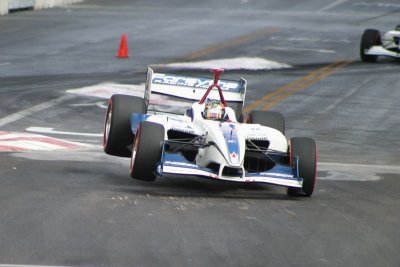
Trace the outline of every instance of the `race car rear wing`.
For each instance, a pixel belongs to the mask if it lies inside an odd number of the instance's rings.
[[[144,98],[147,106],[147,110],[151,112],[165,112],[183,114],[185,108],[189,108],[194,101],[201,101],[203,97],[206,93],[210,86],[214,84],[213,78],[192,77],[172,74],[156,73],[150,68],[147,69],[147,78],[145,86],[145,94]],[[247,82],[242,77],[239,81],[225,80],[219,80],[218,85],[222,91],[224,100],[228,105],[234,109],[237,115],[242,114],[243,107],[245,99],[246,87]],[[218,90],[213,89],[208,93],[207,98],[214,99],[220,99]]]

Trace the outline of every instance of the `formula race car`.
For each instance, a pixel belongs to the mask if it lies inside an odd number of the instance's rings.
[[[363,34],[361,39],[360,48],[360,56],[363,62],[376,62],[378,56],[385,56],[395,58],[400,58],[400,24],[394,30],[386,32],[382,37],[380,31],[373,29],[366,29]]]
[[[130,172],[131,177],[147,181],[153,181],[160,176],[176,175],[183,176],[197,176],[206,178],[236,182],[266,183],[286,187],[288,196],[312,196],[316,179],[317,151],[315,139],[303,137],[292,138],[288,141],[284,134],[285,124],[282,114],[270,111],[252,111],[244,122],[242,114],[246,89],[246,81],[218,80],[223,70],[218,69],[214,70],[214,79],[155,73],[152,69],[148,68],[144,97],[116,94],[110,98],[105,121],[103,143],[105,153],[115,156],[131,157]]]

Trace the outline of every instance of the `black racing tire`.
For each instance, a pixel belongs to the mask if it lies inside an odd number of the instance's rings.
[[[130,168],[130,173],[131,177],[137,179],[147,181],[154,181],[156,177],[155,173],[157,165],[161,158],[162,150],[162,144],[164,140],[165,132],[163,125],[151,122],[145,121],[140,124],[134,144],[132,151],[132,154]]]
[[[374,29],[366,29],[363,34],[361,38],[360,47],[360,56],[362,60],[362,61],[371,63],[377,61],[378,56],[365,54],[365,50],[369,49],[374,46],[383,44],[381,42],[381,38],[380,33],[378,30]]]
[[[254,123],[261,124],[261,125],[273,128],[279,131],[283,134],[285,133],[285,121],[284,117],[281,113],[273,111],[269,111],[253,110],[249,115],[249,121],[250,123]]]
[[[296,155],[299,159],[298,166],[299,176],[303,178],[303,184],[301,189],[297,188],[293,188],[289,187],[287,190],[287,195],[291,196],[310,197],[314,190],[316,178],[317,158],[317,146],[315,140],[311,138],[301,137],[295,137],[290,139],[290,161],[292,166],[295,166],[296,162],[295,159]]]
[[[123,157],[130,157],[131,153],[130,146],[132,145],[134,138],[131,128],[130,115],[133,113],[146,113],[146,106],[143,98],[127,95],[115,94],[109,99],[106,115],[103,134],[103,148],[106,154]]]

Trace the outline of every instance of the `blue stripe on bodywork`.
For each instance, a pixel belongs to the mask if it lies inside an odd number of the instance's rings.
[[[246,176],[259,177],[273,177],[281,179],[291,180],[295,180],[300,182],[303,181],[303,178],[299,177],[296,169],[289,166],[279,165],[281,164],[276,164],[273,168],[267,171],[261,172],[256,172],[252,173],[250,172],[246,174]]]
[[[163,155],[162,156],[161,161],[158,166],[157,169],[158,174],[162,176],[163,174],[163,167],[166,166],[183,168],[189,170],[201,170],[210,173],[217,174],[217,172],[216,172],[211,169],[205,167],[201,167],[197,165],[194,163],[190,162],[180,153],[165,153],[165,151],[163,151]]]
[[[130,117],[131,127],[132,133],[135,134],[136,134],[137,128],[138,130],[139,125],[141,122],[146,120],[146,119],[150,116],[145,114],[139,113],[132,113]]]
[[[240,154],[239,137],[238,139],[237,128],[236,130],[235,125],[236,124],[220,122],[220,127],[227,145],[229,157],[230,161],[234,163],[239,163]]]

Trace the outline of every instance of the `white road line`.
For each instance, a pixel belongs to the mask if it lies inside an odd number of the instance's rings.
[[[300,48],[281,47],[280,47],[266,46],[265,49],[268,50],[285,51],[300,51],[311,52],[328,53],[336,53],[336,51],[332,50],[318,49]]]
[[[155,66],[165,68],[169,68],[196,69],[200,69],[221,68],[227,70],[237,70],[241,69],[250,70],[263,70],[291,68],[291,66],[287,64],[256,57],[253,58],[249,57],[240,57],[236,58],[218,59],[213,60],[209,60],[193,62],[183,62],[166,64],[162,64],[152,65]]]
[[[59,54],[59,50],[54,50],[56,51],[51,51],[46,54],[50,55],[54,55]]]
[[[72,266],[67,266],[51,265],[24,265],[8,264],[0,264],[0,267],[70,267]]]
[[[19,140],[15,141],[1,141],[0,143],[0,147],[9,147],[13,149],[14,150],[56,150],[65,149],[65,147],[49,143],[41,142],[43,141],[27,140]]]
[[[336,1],[331,3],[323,8],[317,11],[320,12],[324,12],[329,10],[335,7],[348,1],[349,0],[338,0]]]
[[[370,7],[375,8],[373,7],[382,8],[399,8],[400,6],[400,4],[394,3],[370,3],[362,2],[352,3],[353,6]]]
[[[318,162],[318,166],[320,167],[331,168],[333,167],[338,168],[338,167],[351,168],[355,170],[359,170],[361,169],[376,172],[380,172],[384,171],[389,172],[400,173],[400,166],[392,165],[385,165],[365,164],[355,164],[343,163],[323,162]]]
[[[92,148],[93,146],[85,143],[75,142],[54,138],[42,135],[27,133],[8,132],[4,132],[0,131],[0,152],[9,152],[32,151],[43,151],[64,150],[70,150]]]
[[[400,166],[390,165],[356,164],[336,163],[322,162],[318,162],[318,171],[323,173],[316,178],[319,180],[348,181],[360,181],[358,182],[377,181],[383,178],[380,174],[387,173],[398,175],[400,175]]]
[[[110,83],[102,83],[96,85],[67,90],[67,93],[74,95],[83,96],[95,96],[95,97],[108,99],[114,94],[123,94],[136,96],[143,97],[144,93],[145,85],[144,83],[139,85],[120,84]]]
[[[320,38],[315,38],[295,37],[281,37],[273,36],[275,37],[271,37],[268,39],[273,40],[284,41],[292,43],[309,42],[315,43],[319,42],[326,43],[344,43],[346,44],[355,43],[355,41],[353,41],[346,39],[340,39]]]
[[[24,110],[22,110],[13,114],[7,116],[0,119],[0,127],[1,127],[10,123],[16,121],[33,114],[34,113],[50,108],[59,104],[63,102],[74,98],[74,96],[70,95],[65,95],[56,99],[45,102]]]
[[[108,106],[105,101],[99,101],[101,102],[90,103],[74,104],[70,104],[70,106],[75,107],[86,107],[95,106],[103,109],[107,109]]]
[[[40,127],[30,127],[25,130],[32,132],[44,133],[51,134],[69,135],[80,136],[97,137],[101,137],[104,135],[100,134],[86,133],[70,132],[58,131],[54,130],[54,128]]]
[[[0,63],[0,66],[6,66],[12,64],[10,62],[6,62],[4,63]]]

